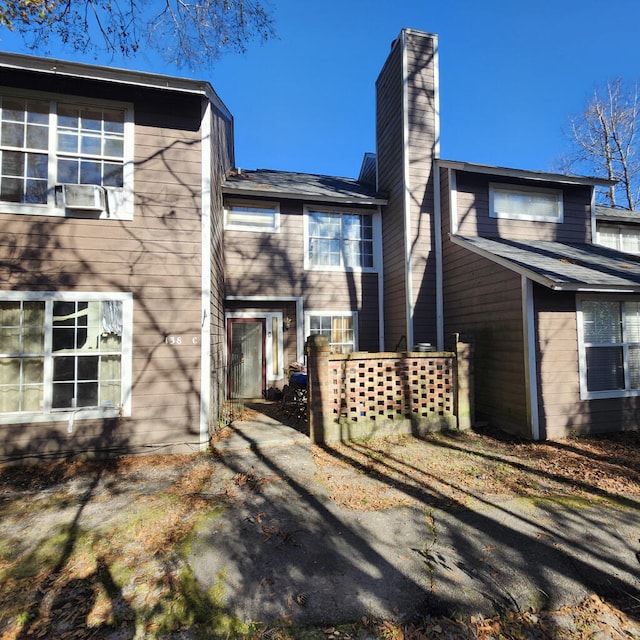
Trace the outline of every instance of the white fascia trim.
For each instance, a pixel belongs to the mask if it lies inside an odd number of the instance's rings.
[[[409,152],[409,138],[408,89],[409,85],[407,51],[407,32],[403,30],[401,39],[402,51],[402,100],[403,136],[402,145],[403,167],[403,180],[404,184],[403,195],[404,229],[405,281],[406,332],[407,348],[411,349],[414,342],[414,335],[413,316],[414,312],[413,297],[412,253],[412,242],[410,242],[411,222],[411,214],[410,210],[411,196]]]
[[[440,164],[445,167],[467,172],[497,176],[549,182],[554,182],[571,185],[594,186],[594,185],[609,186],[617,181],[600,178],[581,176],[573,176],[544,172],[477,164],[460,161],[443,160]]]
[[[223,113],[228,120],[232,120],[232,115],[215,91],[209,82],[146,72],[129,70],[103,66],[86,64],[20,54],[1,52],[0,57],[0,68],[7,68],[16,70],[37,72],[50,75],[93,80],[108,83],[133,86],[179,93],[203,95]]]
[[[533,282],[522,275],[521,284],[521,292],[524,342],[525,378],[527,413],[532,438],[536,441],[540,440],[539,407],[536,350],[535,313],[533,291]]]
[[[597,227],[596,212],[595,189],[592,189],[591,194],[591,244],[597,244]]]
[[[457,235],[459,228],[459,224],[457,202],[457,173],[454,169],[448,168],[450,196],[450,227],[452,235]]]
[[[255,302],[267,302],[271,303],[286,302],[295,302],[296,306],[296,323],[297,345],[297,360],[301,362],[304,360],[304,320],[303,316],[304,312],[303,298],[300,296],[270,296],[264,295],[242,296],[236,296],[233,295],[224,297],[226,301]]]
[[[433,167],[434,201],[434,241],[436,261],[436,327],[437,351],[444,351],[444,314],[443,305],[444,301],[443,296],[443,258],[442,235],[441,195],[440,176],[440,172],[436,160],[434,159]]]
[[[209,433],[211,414],[211,321],[210,315],[211,303],[211,268],[212,264],[211,251],[212,196],[211,192],[212,142],[211,138],[212,132],[211,120],[212,116],[211,105],[208,101],[201,123],[201,266],[201,334],[200,367],[201,371],[200,384],[200,412],[199,423],[200,451],[206,450],[209,444]]]

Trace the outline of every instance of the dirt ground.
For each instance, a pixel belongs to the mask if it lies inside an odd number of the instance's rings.
[[[546,638],[546,620],[553,619],[556,634],[559,619],[565,620],[566,638],[632,637],[640,619],[640,601],[632,598],[620,609],[596,597],[560,612],[514,612],[490,619],[477,617],[466,620],[426,619],[405,625],[389,620],[362,619],[345,626],[306,630],[255,627],[227,617],[218,594],[199,592],[186,558],[190,535],[200,519],[212,517],[231,500],[238,500],[261,479],[232,476],[215,449],[210,455],[123,457],[106,462],[63,461],[0,468],[0,639],[39,638],[271,638],[407,638]],[[357,510],[388,509],[411,502],[412,488],[417,488],[438,508],[461,509],[486,496],[522,497],[585,501],[616,501],[637,508],[640,503],[640,434],[632,433],[541,443],[515,441],[495,432],[438,434],[423,440],[402,437],[352,442],[329,447],[313,447],[317,481],[326,484],[332,499],[345,508]]]

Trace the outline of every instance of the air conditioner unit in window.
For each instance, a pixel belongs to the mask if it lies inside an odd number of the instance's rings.
[[[83,184],[63,184],[58,186],[61,188],[62,204],[66,209],[90,211],[105,211],[105,193],[103,188],[99,185]]]

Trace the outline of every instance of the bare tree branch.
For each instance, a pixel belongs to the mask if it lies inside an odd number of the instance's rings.
[[[54,43],[59,43],[76,52],[99,51],[133,57],[144,47],[149,47],[159,52],[164,59],[180,66],[195,68],[216,62],[225,50],[244,52],[250,41],[257,40],[265,41],[275,36],[272,19],[260,0],[130,0],[0,0],[0,27],[18,31],[33,50],[46,52]]]
[[[616,185],[607,189],[599,198],[611,206],[621,206],[628,209],[637,209],[639,205],[640,185],[640,162],[638,154],[637,126],[640,115],[640,99],[637,87],[627,89],[620,78],[609,82],[602,88],[595,89],[582,114],[569,117],[569,130],[566,134],[570,144],[570,151],[562,160],[564,170],[585,173],[618,181]]]

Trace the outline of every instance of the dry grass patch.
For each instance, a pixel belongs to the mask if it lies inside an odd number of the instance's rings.
[[[509,498],[521,497],[538,498],[561,496],[590,500],[609,498],[628,500],[640,495],[640,440],[637,433],[586,439],[574,438],[561,441],[540,443],[505,440],[492,435],[471,433],[435,434],[423,439],[404,436],[332,444],[313,447],[313,455],[318,467],[318,477],[328,488],[333,499],[347,509],[372,510],[417,503],[434,507],[469,507],[474,500],[496,497]]]

